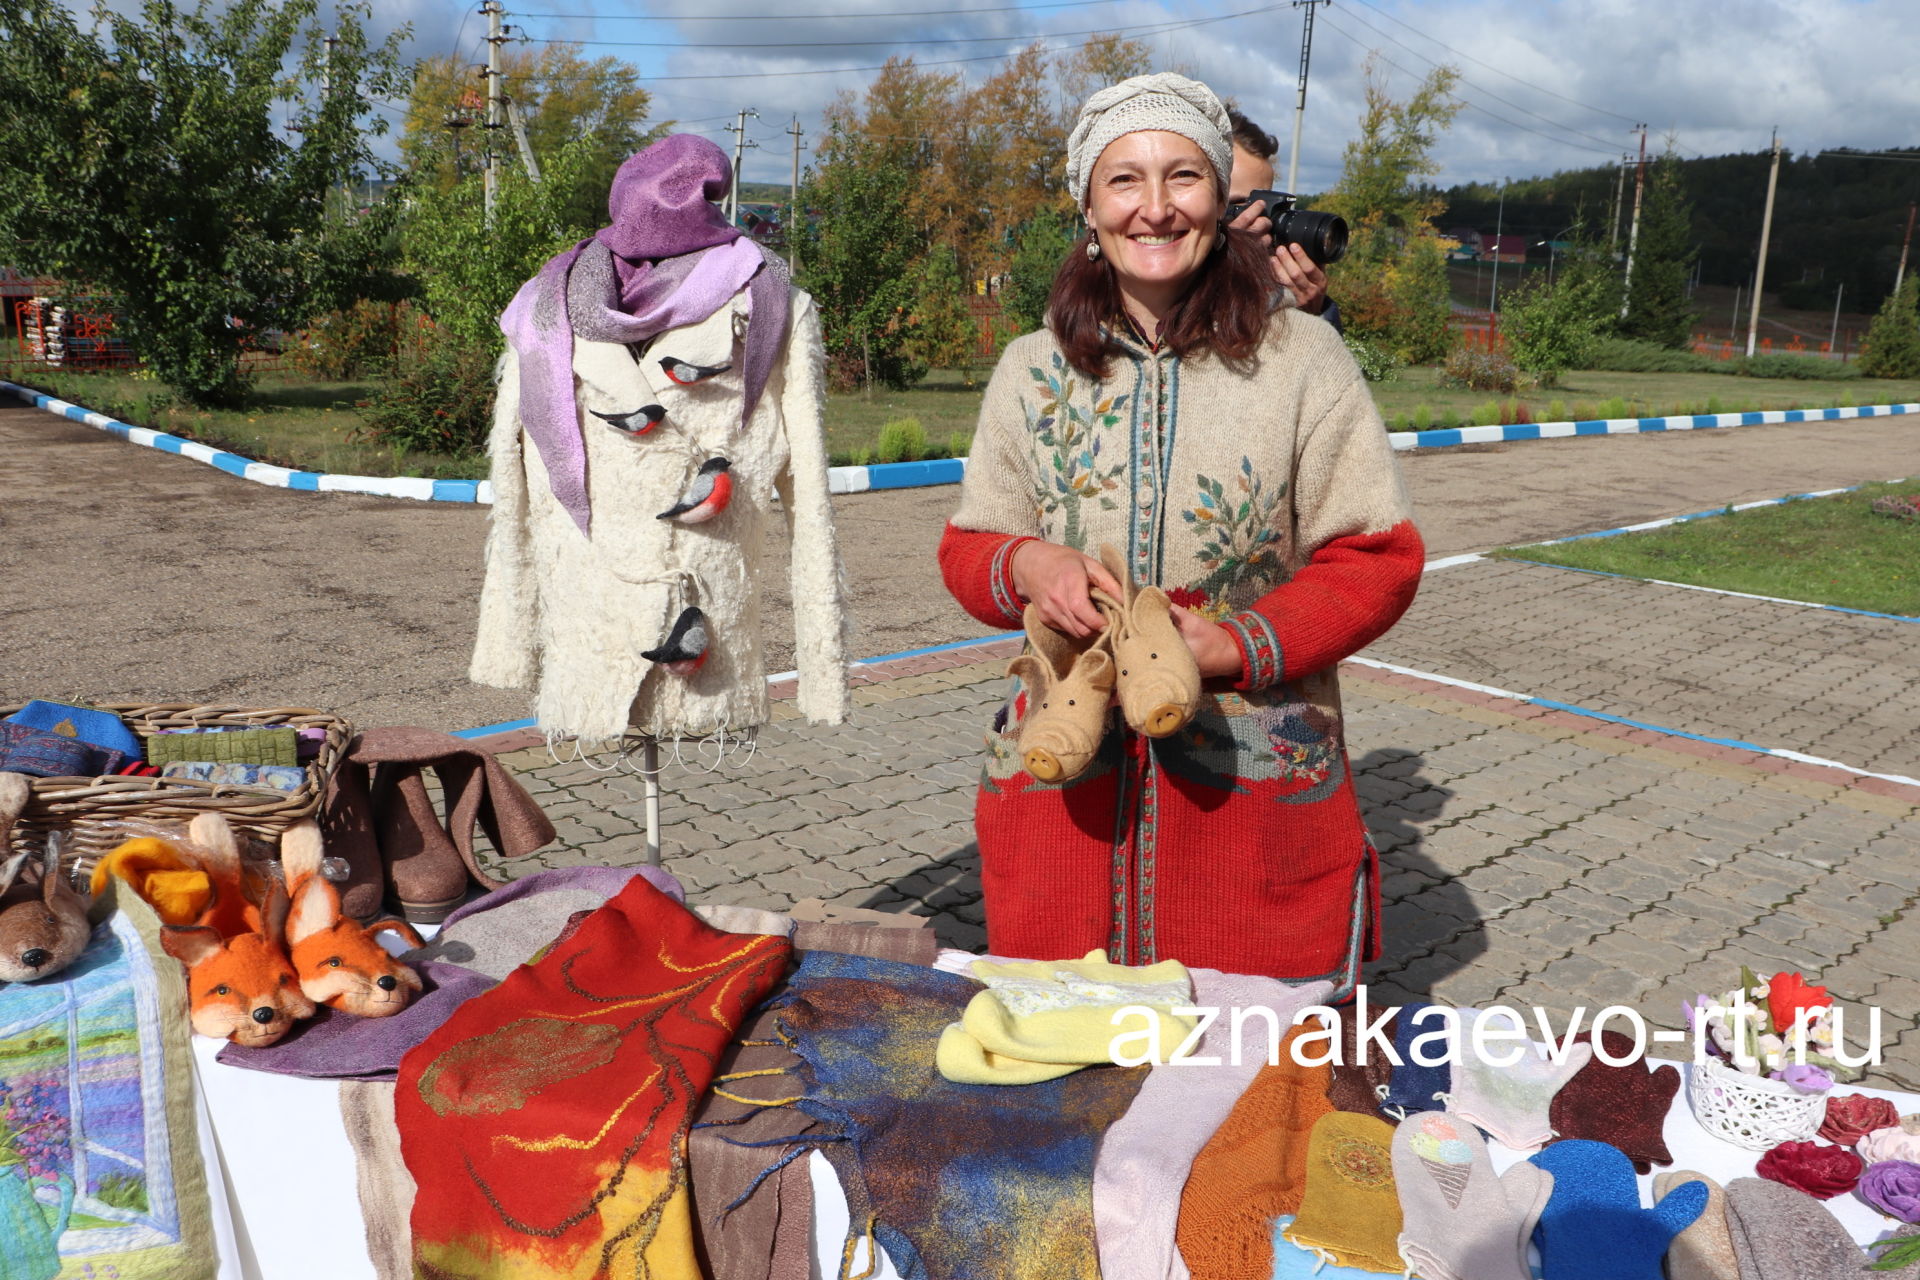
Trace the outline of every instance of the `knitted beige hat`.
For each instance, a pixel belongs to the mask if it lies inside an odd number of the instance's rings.
[[[1232,164],[1231,127],[1225,107],[1206,85],[1175,73],[1160,73],[1134,77],[1096,92],[1085,102],[1068,140],[1067,183],[1077,206],[1084,207],[1091,170],[1106,147],[1122,135],[1143,131],[1168,131],[1188,138],[1199,146],[1211,162],[1222,196],[1227,193]]]

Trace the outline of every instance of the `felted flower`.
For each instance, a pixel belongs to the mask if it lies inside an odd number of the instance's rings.
[[[1835,1083],[1831,1075],[1822,1069],[1808,1064],[1788,1064],[1771,1073],[1771,1078],[1782,1081],[1797,1091],[1806,1094],[1824,1093],[1832,1089]]]
[[[1858,1093],[1828,1097],[1824,1117],[1817,1135],[1839,1146],[1852,1147],[1868,1134],[1878,1129],[1897,1126],[1899,1122],[1897,1109],[1886,1099]]]
[[[1883,1213],[1906,1223],[1920,1222],[1920,1163],[1903,1160],[1892,1160],[1870,1165],[1862,1175],[1858,1185],[1858,1196]]]
[[[1696,1026],[1700,1018],[1706,1015],[1713,1006],[1712,1000],[1706,994],[1699,994],[1682,1003],[1682,1008],[1688,1030],[1692,1031]]]
[[[1806,1142],[1789,1141],[1780,1144],[1761,1156],[1756,1166],[1758,1176],[1786,1185],[1822,1201],[1854,1189],[1866,1165],[1861,1158],[1845,1148]]]
[[[1894,1160],[1920,1162],[1920,1116],[1910,1116],[1902,1119],[1898,1125],[1872,1131],[1860,1140],[1855,1150],[1870,1164]]]
[[[1807,984],[1798,972],[1775,974],[1769,983],[1766,998],[1775,1032],[1784,1032],[1793,1027],[1800,1009],[1824,1009],[1832,1005],[1826,988]]]

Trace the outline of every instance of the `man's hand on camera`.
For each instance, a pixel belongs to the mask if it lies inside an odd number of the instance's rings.
[[[1300,309],[1317,316],[1326,310],[1328,281],[1324,269],[1314,263],[1303,247],[1298,244],[1289,244],[1277,247],[1271,259],[1276,280],[1292,292]]]

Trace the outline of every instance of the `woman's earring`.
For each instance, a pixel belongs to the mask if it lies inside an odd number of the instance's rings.
[[[1227,233],[1222,229],[1217,235],[1210,250],[1211,253],[1219,253],[1225,248],[1227,241]]]
[[[1089,261],[1098,261],[1101,255],[1100,245],[1096,237],[1089,239],[1086,251],[1086,255]]]

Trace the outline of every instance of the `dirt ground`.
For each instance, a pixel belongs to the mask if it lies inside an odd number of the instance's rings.
[[[35,698],[174,701],[328,708],[363,726],[413,723],[454,730],[528,715],[528,695],[472,685],[465,676],[481,579],[485,508],[271,489],[23,407],[0,408],[0,705]],[[1898,418],[1522,443],[1401,456],[1431,556],[1576,533],[1761,497],[1920,474],[1920,421]],[[985,629],[952,604],[940,584],[933,553],[958,491],[948,486],[837,498],[839,540],[850,580],[859,657],[980,636]],[[784,574],[769,583],[769,670],[792,665]],[[770,564],[785,564],[785,544],[770,549]]]

